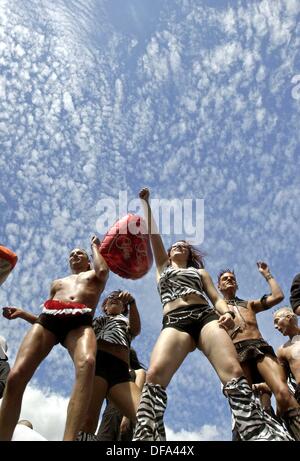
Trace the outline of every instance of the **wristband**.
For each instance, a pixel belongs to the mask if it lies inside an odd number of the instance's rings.
[[[271,275],[273,274],[268,274],[265,278],[267,281],[273,278],[275,278]]]

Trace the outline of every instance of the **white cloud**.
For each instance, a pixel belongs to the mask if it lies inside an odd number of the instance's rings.
[[[166,427],[166,437],[168,441],[216,441],[229,440],[225,438],[225,431],[221,428],[214,425],[207,425],[207,424],[202,426],[202,427],[195,431],[189,431],[182,429],[179,431],[175,431],[168,427]]]
[[[40,389],[34,385],[29,385],[24,394],[21,413],[19,419],[27,419],[32,423],[34,430],[41,434],[49,441],[58,441],[63,439],[64,429],[66,417],[68,401],[66,398],[56,393],[50,392],[49,389]],[[2,401],[0,400],[0,406]]]

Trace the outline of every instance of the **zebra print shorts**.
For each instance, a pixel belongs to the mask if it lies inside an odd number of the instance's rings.
[[[163,325],[162,330],[166,328],[171,327],[184,332],[188,333],[194,340],[197,345],[199,340],[199,336],[202,329],[206,324],[214,320],[220,319],[210,306],[206,305],[193,304],[184,307],[180,307],[170,312],[163,317]]]

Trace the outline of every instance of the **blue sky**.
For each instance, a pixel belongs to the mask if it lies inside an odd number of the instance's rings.
[[[127,191],[129,199],[135,198],[141,186],[149,186],[153,197],[169,199],[202,198],[205,204],[205,233],[202,248],[207,254],[206,266],[215,281],[219,268],[234,267],[238,278],[241,297],[261,297],[268,289],[256,268],[256,260],[266,260],[285,291],[287,303],[290,283],[300,264],[299,233],[299,127],[300,101],[293,78],[300,74],[300,6],[298,0],[227,1],[187,0],[2,0],[0,6],[0,213],[0,241],[17,252],[20,260],[13,273],[1,288],[0,305],[19,305],[38,314],[42,300],[47,299],[51,280],[68,274],[68,251],[77,245],[89,249],[89,238],[96,230],[100,200],[106,197],[117,198],[120,190]],[[227,405],[213,370],[199,352],[193,352],[170,384],[166,422],[172,438],[223,439],[230,437],[230,421]],[[143,322],[142,334],[136,341],[136,347],[143,361],[148,364],[151,349],[160,330],[161,310],[153,270],[140,281],[129,282],[111,274],[106,290],[130,288],[138,300]],[[41,389],[51,393],[51,398],[65,398],[70,392],[73,374],[68,355],[58,346],[36,373],[32,386],[34,397],[38,403]],[[0,318],[0,332],[8,339],[12,362],[27,326],[19,320],[12,323]],[[272,325],[272,311],[258,315],[263,336],[276,347],[283,341]],[[57,437],[48,427],[39,428],[49,437]],[[166,244],[182,236],[164,236]]]

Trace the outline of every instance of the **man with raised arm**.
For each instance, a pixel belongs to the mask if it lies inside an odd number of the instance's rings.
[[[76,377],[68,407],[65,430],[63,439],[67,441],[75,440],[88,407],[91,396],[95,366],[96,340],[92,325],[92,320],[98,301],[107,281],[109,270],[105,261],[98,250],[99,240],[95,235],[91,240],[91,245],[93,256],[93,269],[86,251],[79,248],[72,250],[69,256],[69,262],[72,274],[66,277],[55,280],[51,283],[50,298],[45,302],[41,315],[36,319],[35,315],[25,319],[34,324],[26,335],[19,349],[14,366],[9,374],[3,399],[0,410],[0,440],[11,440],[16,425],[20,414],[23,394],[28,383],[39,365],[45,358],[56,344],[60,342],[68,351],[74,363]],[[7,314],[9,319],[9,310]]]
[[[268,266],[264,261],[257,262],[258,269],[269,285],[271,292],[270,294],[266,294],[259,299],[245,300],[241,299],[236,296],[238,285],[234,271],[228,269],[221,271],[218,277],[218,287],[227,303],[230,310],[232,310],[235,316],[234,320],[235,324],[234,328],[228,331],[235,345],[243,371],[250,385],[261,382],[265,382],[269,387],[273,393],[276,399],[279,414],[284,418],[289,429],[296,440],[300,440],[300,410],[299,405],[289,391],[285,375],[273,349],[263,338],[259,330],[256,317],[257,314],[274,306],[283,300],[284,296],[280,287],[275,279],[271,274]]]

